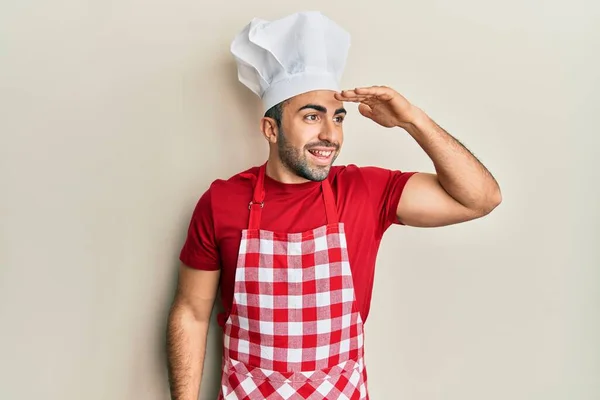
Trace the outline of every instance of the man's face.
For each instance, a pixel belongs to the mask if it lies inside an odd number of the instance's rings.
[[[286,102],[283,108],[282,125],[277,138],[277,145],[279,156],[282,162],[290,171],[303,178],[314,181],[321,181],[327,178],[331,166],[339,154],[343,141],[343,135],[342,124],[346,114],[341,101],[334,99],[334,91],[312,91],[294,97]]]

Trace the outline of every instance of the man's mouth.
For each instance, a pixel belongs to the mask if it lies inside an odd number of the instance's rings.
[[[336,150],[330,147],[328,148],[316,148],[308,149],[308,152],[313,156],[313,160],[318,164],[329,165],[335,154]]]
[[[330,157],[333,152],[333,150],[309,150],[309,152],[317,157],[326,158]]]

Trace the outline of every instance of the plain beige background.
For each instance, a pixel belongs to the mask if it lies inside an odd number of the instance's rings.
[[[255,1],[23,1],[11,0],[0,4],[0,399],[160,400],[168,398],[164,346],[166,314],[174,291],[178,258],[194,204],[213,179],[226,177],[265,160],[267,147],[258,130],[259,101],[238,82],[228,43],[252,17],[275,18],[300,10],[321,10],[351,32],[352,43],[343,86],[388,85],[400,91],[463,142],[488,166],[501,184],[505,201],[491,216],[472,223],[440,229],[390,228],[379,255],[371,315],[366,326],[366,348],[372,399],[427,400],[597,400],[600,396],[600,291],[599,162],[592,157],[599,149],[600,7],[595,1],[367,1],[289,2]],[[432,172],[431,162],[404,131],[383,129],[360,116],[350,104],[345,147],[338,162]],[[214,399],[218,389],[220,332],[213,324],[201,399]]]

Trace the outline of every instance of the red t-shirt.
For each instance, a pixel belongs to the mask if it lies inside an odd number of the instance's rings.
[[[339,219],[345,226],[349,258],[357,302],[363,321],[367,320],[372,292],[376,257],[383,233],[394,223],[399,223],[396,216],[396,209],[405,184],[414,172],[395,171],[376,167],[360,167],[349,165],[332,167],[328,177],[336,200]],[[225,312],[218,316],[220,326],[224,325],[232,306],[235,273],[242,230],[248,228],[249,214],[249,203],[252,198],[253,186],[260,167],[253,167],[226,180],[216,180],[200,198],[192,215],[187,238],[180,254],[180,260],[189,267],[204,270],[221,270],[220,285],[221,299]],[[262,213],[260,229],[282,232],[302,232],[327,224],[326,213],[319,181],[296,184],[285,184],[265,176],[265,204]]]

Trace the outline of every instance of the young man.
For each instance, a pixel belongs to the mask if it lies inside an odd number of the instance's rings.
[[[210,315],[219,287],[225,312],[217,317],[224,334],[224,342],[220,399],[368,399],[366,369],[363,357],[363,325],[368,315],[377,253],[382,236],[392,224],[426,227],[449,225],[481,217],[492,211],[502,200],[496,180],[472,154],[417,107],[389,87],[369,87],[343,91],[337,90],[349,46],[349,34],[324,16],[314,12],[295,14],[273,22],[254,19],[235,39],[231,49],[238,63],[239,79],[260,97],[266,112],[260,127],[270,149],[268,161],[225,180],[216,180],[203,195],[195,208],[181,256],[179,284],[168,322],[169,373],[173,400],[196,400],[199,391]],[[374,167],[332,166],[343,145],[343,123],[346,113],[343,102],[359,102],[359,113],[380,125],[410,134],[433,161],[437,174],[403,172]]]

